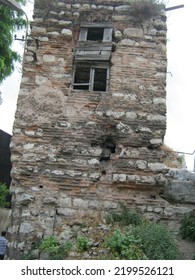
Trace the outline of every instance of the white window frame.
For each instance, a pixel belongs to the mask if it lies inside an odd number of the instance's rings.
[[[89,90],[88,88],[87,91],[96,91],[96,90],[92,89],[94,88],[95,70],[96,69],[105,69],[107,70],[106,79],[106,86],[105,84],[106,90],[104,91],[97,91],[98,92],[107,92],[108,90],[109,81],[110,71],[109,67],[106,65],[104,66],[103,64],[100,68],[100,66],[95,66],[91,65],[90,67],[89,65],[90,70],[89,79],[89,83],[74,83],[76,71],[76,67],[75,66],[73,77],[73,81],[72,88],[75,90],[83,90],[81,89],[75,89],[74,86],[89,86]],[[88,67],[83,64],[82,66],[87,68]]]

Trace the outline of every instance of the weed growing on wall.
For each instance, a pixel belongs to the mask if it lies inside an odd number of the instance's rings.
[[[130,5],[132,14],[137,17],[141,20],[146,20],[159,15],[164,6],[163,1],[157,0],[129,0]]]
[[[131,213],[127,207],[121,204],[121,212],[119,213],[113,212],[108,214],[106,218],[107,222],[107,223],[112,224],[116,224],[116,223],[123,226],[127,226],[131,224],[133,225],[137,225],[142,223],[143,220],[141,215],[138,213],[132,212]]]
[[[113,234],[105,241],[105,246],[110,249],[112,256],[113,259],[127,259],[132,260],[147,259],[142,249],[141,240],[139,237],[135,237],[132,233],[128,231],[123,233],[121,230],[117,230],[113,232]]]
[[[55,236],[50,236],[43,239],[38,249],[41,251],[39,252],[44,252],[48,253],[49,257],[49,259],[58,260],[64,259],[65,258],[72,247],[73,246],[72,242],[68,241],[67,241],[62,244],[60,244]]]
[[[185,215],[181,221],[180,232],[181,237],[184,239],[188,239],[192,241],[195,241],[195,215],[192,211],[191,213]]]
[[[129,229],[129,228],[114,231],[112,235],[106,240],[105,245],[111,251],[113,259],[122,259],[141,260],[145,259],[154,260],[174,260],[180,258],[178,247],[175,242],[168,229],[164,225],[160,225],[153,223],[143,223],[143,224]]]
[[[40,1],[36,1],[35,4],[35,8],[39,10],[40,14],[42,14],[43,17],[46,18],[51,10],[55,8],[57,5],[58,1],[56,0],[49,0],[51,1],[45,0],[38,0]]]
[[[88,238],[83,236],[78,236],[77,239],[77,248],[79,252],[82,252],[87,250],[90,246],[90,244]]]
[[[132,232],[135,237],[140,239],[141,241],[143,251],[148,258],[148,259],[153,260],[151,259],[158,260],[170,260],[179,259],[180,257],[178,246],[177,246],[175,241],[172,236],[171,233],[165,225],[148,222],[141,225],[137,227],[133,228]]]
[[[122,210],[121,213],[110,213],[107,218],[108,222],[115,226],[120,227],[114,231],[112,235],[108,237],[105,243],[105,246],[110,249],[113,259],[153,259],[157,260],[176,259],[180,259],[179,249],[171,233],[165,225],[150,222],[142,217],[139,213],[135,213],[128,210],[125,206],[121,205]]]

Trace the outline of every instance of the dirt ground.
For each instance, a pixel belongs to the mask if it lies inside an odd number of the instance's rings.
[[[191,260],[195,258],[195,242],[187,241],[188,240],[177,239],[177,242],[179,246],[181,254],[182,254],[184,260]]]

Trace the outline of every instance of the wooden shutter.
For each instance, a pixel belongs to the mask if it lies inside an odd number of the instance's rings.
[[[80,41],[86,41],[87,40],[87,36],[88,28],[83,27],[80,29],[79,40]]]
[[[108,27],[104,28],[104,31],[103,42],[112,42],[112,36],[113,28],[106,28]]]

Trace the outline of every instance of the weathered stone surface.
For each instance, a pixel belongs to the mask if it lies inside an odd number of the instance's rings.
[[[36,228],[31,225],[33,224],[26,222],[22,223],[21,224],[19,230],[20,233],[23,234],[28,234],[36,230]]]
[[[130,10],[130,6],[128,5],[121,5],[116,7],[115,6],[115,10],[119,12],[122,11],[122,12],[125,11],[129,11]]]
[[[195,173],[190,171],[186,169],[170,169],[168,175],[169,179],[164,192],[164,196],[169,200],[185,203],[195,204]],[[171,176],[171,180],[170,182],[170,178]]]
[[[124,29],[124,32],[123,33],[125,37],[130,38],[139,38],[139,39],[143,37],[143,30],[139,28],[135,28],[129,27],[131,28]]]
[[[61,32],[61,33],[65,38],[70,39],[71,39],[73,35],[71,30],[69,29],[64,28]]]

